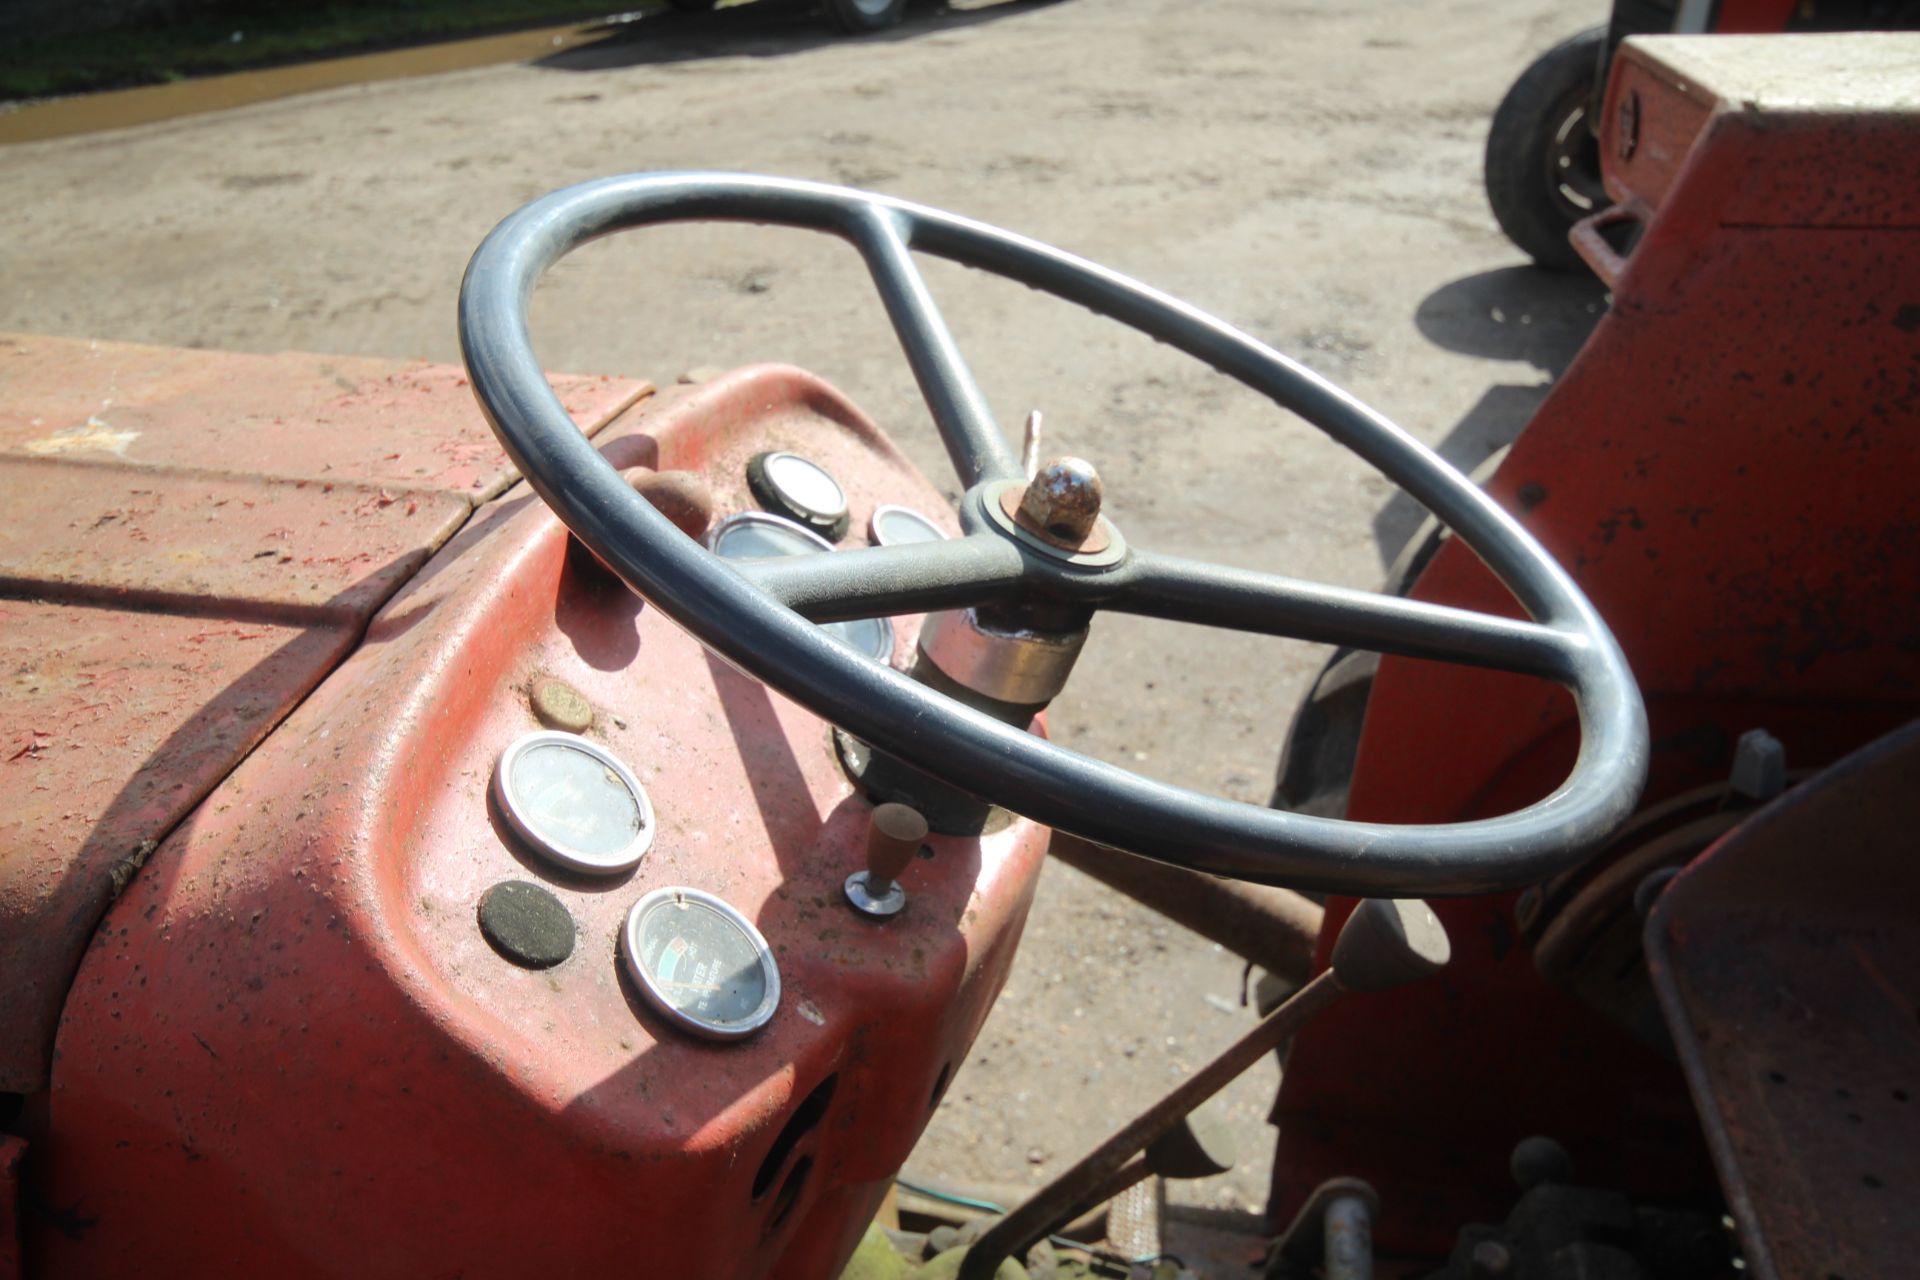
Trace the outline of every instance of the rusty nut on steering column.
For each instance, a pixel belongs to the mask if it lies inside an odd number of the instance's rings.
[[[1095,467],[1084,459],[1064,455],[1039,467],[1024,489],[1010,488],[1002,496],[1003,508],[1020,528],[1051,545],[1075,552],[1098,552],[1109,543],[1100,521],[1104,487]]]

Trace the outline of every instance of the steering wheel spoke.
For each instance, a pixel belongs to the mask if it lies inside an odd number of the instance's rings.
[[[1544,625],[1418,601],[1135,550],[1113,596],[1101,602],[1109,610],[1178,621],[1347,646],[1372,651],[1500,669],[1557,680],[1570,679],[1581,636]]]
[[[1026,579],[1025,559],[1017,547],[1002,538],[983,534],[952,540],[850,549],[833,553],[736,562],[733,566],[764,592],[813,621],[824,622],[967,607],[996,602],[1012,595]]]
[[[911,224],[904,215],[876,204],[866,204],[850,219],[849,236],[862,254],[952,462],[964,484],[971,486],[984,480],[1016,477],[1023,473],[912,257],[909,239]]]

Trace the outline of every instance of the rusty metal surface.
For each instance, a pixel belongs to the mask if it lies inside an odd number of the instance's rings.
[[[1822,767],[1920,713],[1920,612],[1911,587],[1920,534],[1920,226],[1798,224],[1826,207],[1920,208],[1920,167],[1859,164],[1863,138],[1897,135],[1913,112],[1879,123],[1871,99],[1857,111],[1744,109],[1704,78],[1688,90],[1724,103],[1676,173],[1618,279],[1611,308],[1489,483],[1490,491],[1565,564],[1620,640],[1646,697],[1654,742],[1646,804],[1727,780],[1739,735],[1763,727],[1783,742],[1793,767]],[[1530,1132],[1559,1136],[1590,1181],[1650,1197],[1712,1189],[1713,1175],[1679,1070],[1540,976],[1517,923],[1514,895],[1437,903],[1461,954],[1435,987],[1344,1003],[1296,1041],[1283,1078],[1273,1217],[1283,1221],[1324,1177],[1365,1176],[1391,1208],[1377,1228],[1384,1248],[1440,1256],[1462,1223],[1501,1216],[1507,1151]],[[1539,799],[1563,778],[1576,742],[1565,695],[1546,684],[1387,657],[1375,683],[1351,789],[1350,816],[1394,823],[1464,820]],[[1513,606],[1464,547],[1445,547],[1413,590],[1418,599],[1493,611]],[[1644,99],[1640,157],[1661,124]],[[1838,72],[1820,87],[1838,109],[1846,86]],[[1760,44],[1706,42],[1725,60]],[[1428,1046],[1418,1070],[1403,1062],[1405,1044]],[[1327,915],[1333,926],[1350,904],[1334,900]]]
[[[238,355],[20,336],[0,336],[0,491],[8,499],[0,531],[0,657],[10,681],[0,707],[0,784],[11,801],[0,819],[0,1006],[0,1090],[26,1092],[44,1087],[61,999],[98,918],[163,836],[348,652],[371,614],[467,517],[474,498],[497,490],[511,475],[455,369],[380,361]],[[646,389],[642,383],[573,378],[565,393],[592,430]]]
[[[1791,791],[1721,840],[1677,878],[1658,901],[1645,930],[1651,971],[1738,1226],[1748,1273],[1769,1280],[1807,1276],[1883,1280],[1912,1275],[1920,1244],[1920,983],[1920,787],[1920,721],[1863,749]]]
[[[1229,881],[1122,853],[1061,832],[1053,834],[1049,854],[1162,913],[1183,926],[1278,975],[1303,983],[1310,975],[1314,947],[1322,925],[1323,907],[1303,895],[1272,887]]]
[[[1044,831],[1019,821],[982,839],[935,836],[902,875],[910,900],[901,915],[876,924],[846,906],[841,882],[862,864],[870,807],[845,780],[823,723],[725,665],[577,551],[544,504],[515,488],[484,508],[375,615],[363,642],[182,824],[107,915],[68,995],[49,1098],[51,1137],[27,1193],[59,1213],[30,1227],[49,1270],[80,1274],[705,1275],[783,1280],[838,1274],[1002,985],[1044,855]],[[906,502],[953,520],[936,491],[839,395],[798,371],[758,369],[644,402],[597,438],[616,466],[700,471],[721,515],[749,508],[744,463],[768,447],[805,453],[841,480],[859,526],[879,501]],[[520,848],[488,804],[490,774],[502,748],[538,724],[530,695],[541,680],[561,680],[593,709],[588,735],[626,762],[648,790],[658,819],[654,846],[629,875],[582,882]],[[661,1021],[623,979],[615,941],[627,910],[644,892],[672,884],[719,893],[765,934],[781,965],[783,1001],[754,1038],[723,1045],[687,1037]],[[503,879],[539,882],[573,916],[577,943],[564,961],[534,972],[498,955],[477,924],[479,899]],[[901,618],[903,663],[918,624]]]

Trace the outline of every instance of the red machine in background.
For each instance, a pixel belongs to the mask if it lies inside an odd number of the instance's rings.
[[[1493,116],[1484,153],[1484,183],[1490,206],[1507,237],[1541,266],[1566,271],[1582,269],[1582,260],[1570,247],[1567,234],[1575,223],[1606,208],[1613,198],[1606,189],[1599,139],[1606,125],[1602,100],[1617,51],[1627,37],[1661,34],[1734,35],[1920,29],[1920,5],[1911,0],[1615,0],[1607,23],[1577,33],[1538,56],[1511,87]]]
[[[1437,982],[1333,1009],[1295,1042],[1282,1085],[1274,1210],[1284,1222],[1325,1177],[1360,1176],[1379,1191],[1382,1247],[1428,1257],[1461,1243],[1451,1274],[1472,1275],[1471,1246],[1495,1238],[1518,1254],[1537,1246],[1461,1224],[1501,1222],[1520,1193],[1506,1175],[1510,1151],[1533,1134],[1564,1145],[1579,1185],[1619,1193],[1555,1242],[1571,1249],[1555,1270],[1540,1252],[1512,1275],[1578,1276],[1582,1250],[1633,1249],[1631,1202],[1718,1210],[1723,1187],[1751,1275],[1860,1277],[1908,1275],[1919,1240],[1911,1207],[1920,1189],[1919,1047],[1911,1032],[1920,990],[1920,884],[1911,733],[1841,764],[1920,715],[1920,113],[1912,38],[1831,37],[1631,40],[1621,51],[1605,99],[1599,143],[1613,209],[1581,224],[1573,240],[1614,293],[1611,308],[1489,482],[1491,492],[1552,547],[1615,628],[1647,700],[1654,752],[1643,807],[1598,858],[1522,892],[1436,903],[1455,945],[1455,962]],[[1551,786],[1571,753],[1570,709],[1550,691],[1502,676],[1382,660],[1351,777],[1350,814],[1385,821],[1430,821],[1502,810]],[[1494,609],[1505,595],[1463,546],[1446,545],[1416,582],[1413,597]],[[1640,925],[1669,876],[1689,866],[1656,909],[1648,938],[1665,953],[1648,972]],[[1839,789],[1870,768],[1884,788],[1870,804]]]
[[[780,180],[669,174],[583,185],[523,210],[475,256],[462,324],[494,444],[458,370],[12,338],[0,448],[12,509],[0,537],[0,646],[10,670],[0,871],[3,1275],[628,1273],[811,1280],[841,1273],[1007,974],[1051,824],[1202,870],[1332,891],[1313,980],[1238,1045],[933,1274],[998,1275],[1090,1192],[1117,1185],[1216,1079],[1287,1038],[1269,1274],[1560,1277],[1897,1276],[1920,1247],[1909,1206],[1920,1183],[1920,863],[1912,859],[1920,670],[1920,112],[1902,75],[1914,45],[1831,39],[1628,43],[1615,65],[1600,138],[1614,211],[1578,233],[1615,305],[1483,494],[1360,407],[1205,316],[1053,250],[902,202]],[[983,264],[1172,339],[1329,427],[1460,527],[1401,601],[1176,561],[1124,543],[1084,463],[1022,468],[990,431],[907,250]],[[580,238],[671,216],[761,216],[845,235],[866,255],[969,494],[957,513],[845,399],[801,371],[761,368],[659,393],[637,381],[547,379],[524,346],[524,303],[540,271]],[[1178,793],[1047,747],[1041,715],[1099,607],[1388,649],[1368,692],[1345,825]],[[1483,558],[1528,599],[1528,622]]]

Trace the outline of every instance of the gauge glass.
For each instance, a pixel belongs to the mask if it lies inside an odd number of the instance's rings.
[[[832,552],[835,548],[820,536],[780,518],[756,512],[736,514],[721,522],[708,536],[708,547],[724,559],[747,560]],[[823,631],[843,645],[883,663],[891,662],[896,638],[890,620],[880,617],[820,624]]]
[[[869,521],[869,534],[872,542],[877,545],[888,546],[944,540],[949,536],[928,517],[908,507],[888,504],[876,507]]]
[[[762,465],[767,481],[791,506],[825,521],[835,519],[847,513],[847,503],[844,493],[835,479],[820,466],[805,458],[791,453],[775,452],[764,456]]]
[[[627,972],[651,1005],[676,1025],[703,1036],[725,1039],[744,1037],[768,1023],[781,999],[778,969],[765,939],[739,911],[715,896],[693,888],[671,887],[648,892],[629,912],[622,934],[622,953]]]
[[[724,519],[708,537],[710,548],[723,558],[734,560],[766,559],[833,551],[833,547],[825,539],[781,518],[755,512],[746,512]]]
[[[650,845],[655,824],[649,799],[633,773],[609,751],[579,736],[559,731],[542,731],[518,739],[503,752],[495,770],[495,793],[508,824],[537,852],[568,869],[606,875],[627,870],[637,864]]]

